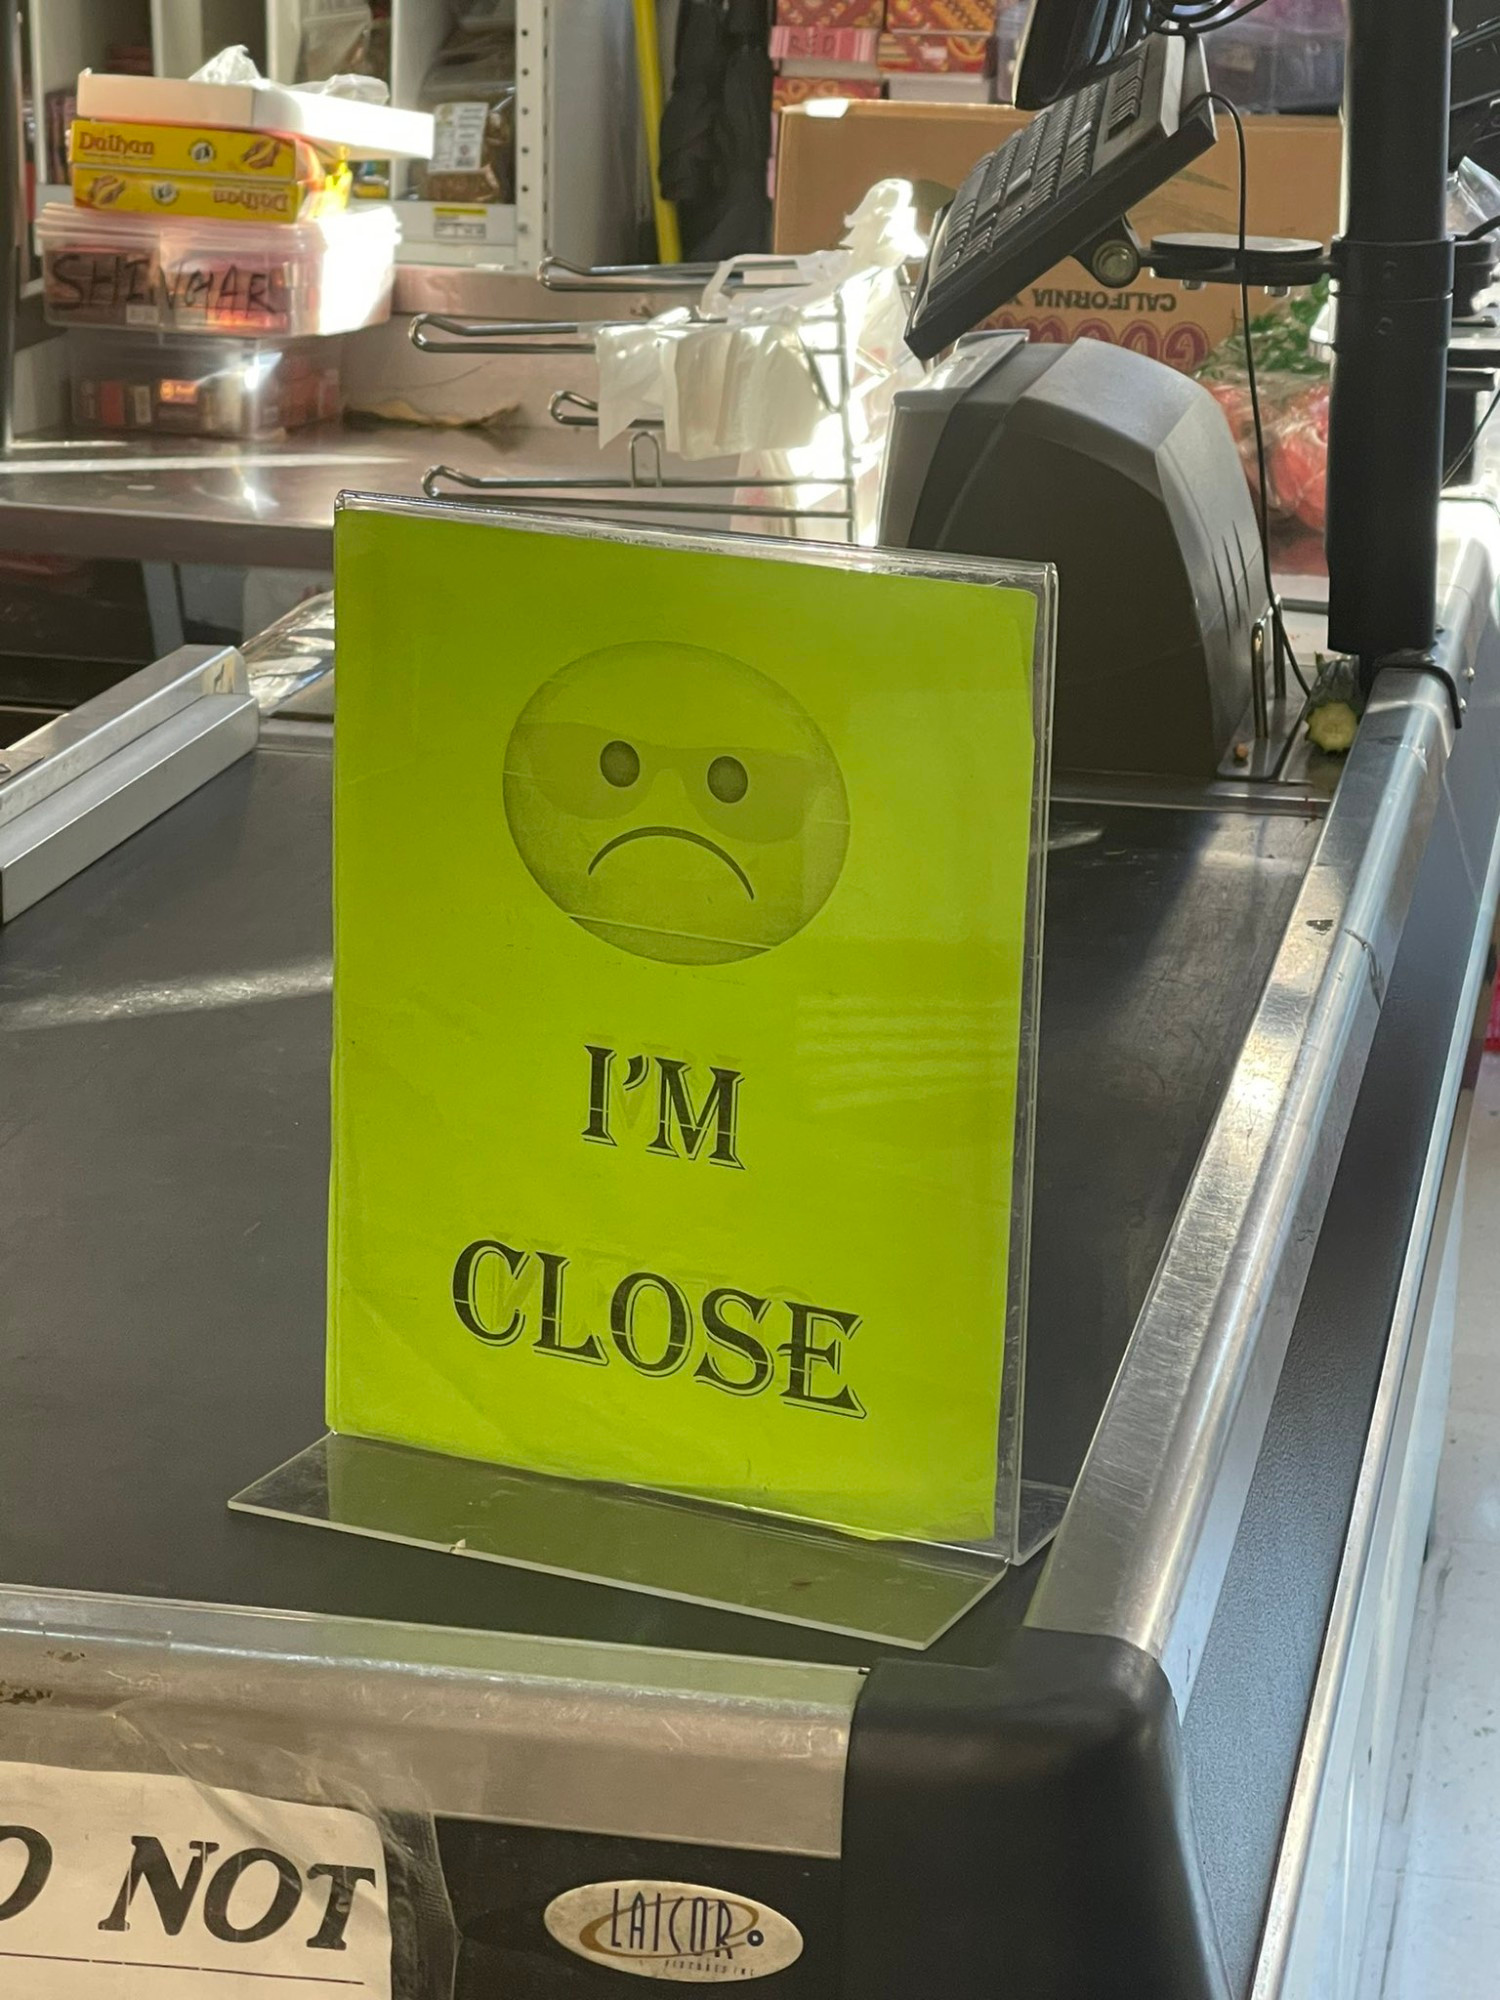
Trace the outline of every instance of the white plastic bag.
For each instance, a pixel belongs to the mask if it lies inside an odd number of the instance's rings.
[[[255,87],[268,83],[244,45],[234,45],[220,51],[193,73],[189,81]],[[306,94],[324,94],[371,104],[385,104],[389,99],[389,88],[382,80],[371,76],[345,74],[293,87]]]
[[[798,259],[788,281],[769,289],[730,283],[761,266],[780,271],[787,260],[736,259],[720,267],[704,292],[697,319],[680,308],[643,324],[600,328],[594,341],[599,369],[599,438],[603,446],[641,419],[661,420],[666,449],[685,460],[803,452],[831,431],[843,439],[835,402],[838,379],[847,381],[855,440],[864,444],[882,434],[895,388],[921,371],[905,347],[901,266],[922,250],[910,183],[887,180],[871,190],[851,217],[841,248]],[[842,359],[837,347],[840,311],[845,345]]]

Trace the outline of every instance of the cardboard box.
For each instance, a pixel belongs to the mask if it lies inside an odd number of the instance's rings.
[[[884,18],[884,0],[777,0],[775,17],[778,25],[836,28],[880,29]]]
[[[993,79],[983,75],[954,73],[913,72],[906,74],[891,74],[886,77],[884,95],[893,100],[972,104],[990,104],[994,99]]]
[[[880,81],[796,75],[778,75],[773,82],[773,110],[779,112],[811,100],[848,98],[852,99],[877,100],[884,94],[884,86]]]
[[[875,76],[880,56],[880,32],[874,28],[771,28],[770,33],[770,54],[772,61],[795,74],[800,70],[806,74],[816,70],[827,76],[844,76],[866,72]]]
[[[998,9],[997,0],[887,0],[885,26],[891,30],[942,32],[989,35],[995,31]]]
[[[914,32],[886,32],[879,37],[879,69],[886,74],[928,74],[984,76],[994,74],[994,39],[985,36]]]
[[[778,73],[773,80],[772,107],[773,111],[771,145],[767,179],[768,194],[774,202],[781,112],[793,106],[814,100],[854,98],[877,101],[886,94],[887,84],[879,78],[853,78],[838,76]]]
[[[834,81],[852,83],[880,83],[881,74],[876,63],[860,64],[789,60],[776,66],[777,74],[790,80]],[[878,97],[884,93],[878,90],[873,94]]]
[[[216,175],[270,182],[321,185],[326,169],[317,151],[306,141],[268,133],[218,128],[136,123],[74,117],[69,138],[69,160],[74,167],[112,169],[167,176]]]
[[[83,70],[78,77],[78,112],[86,120],[241,129],[297,135],[324,147],[340,149],[353,159],[431,158],[435,126],[433,115],[271,84],[219,84],[146,75],[121,75]]]
[[[781,119],[775,215],[775,250],[790,254],[831,247],[839,241],[846,217],[875,182],[893,176],[955,190],[975,161],[1028,122],[1028,115],[1008,106],[893,102],[848,104],[839,114],[792,109]],[[1071,257],[1037,279],[990,323],[1027,328],[1035,338],[1062,342],[1084,335],[1121,342],[1192,373],[1238,324],[1238,292],[1231,286],[1211,286],[1195,293],[1145,272],[1130,286],[1117,290],[1100,286]],[[1330,239],[1339,224],[1342,131],[1336,118],[1246,117],[1249,170],[1249,229],[1254,233]],[[1216,147],[1131,212],[1142,240],[1175,231],[1233,231],[1238,217],[1238,159],[1233,129],[1223,120]],[[1258,290],[1252,294],[1252,310],[1266,310],[1269,297]]]
[[[792,106],[815,100],[854,98],[877,101],[886,94],[887,84],[879,78],[857,78],[779,73],[773,79],[771,149],[768,163],[767,186],[769,196],[774,202],[779,145],[780,113]]]
[[[157,174],[75,165],[72,171],[72,190],[77,207],[133,214],[272,223],[295,223],[335,213],[347,207],[350,177],[348,167],[338,169],[313,188],[296,181],[276,181],[201,174],[167,177]]]

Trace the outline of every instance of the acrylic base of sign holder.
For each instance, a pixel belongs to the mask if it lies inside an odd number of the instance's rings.
[[[334,1124],[329,1434],[230,1503],[243,1510],[910,1647],[927,1647],[1057,1528],[1068,1495],[1023,1476],[1025,1356],[1055,609],[1052,573],[1040,567],[346,497],[340,512]]]
[[[915,1649],[931,1644],[997,1583],[1008,1564],[992,1550],[871,1540],[789,1518],[633,1489],[491,1466],[373,1440],[330,1434],[232,1500],[235,1509],[580,1579]]]

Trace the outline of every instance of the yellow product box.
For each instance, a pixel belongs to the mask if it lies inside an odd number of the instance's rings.
[[[75,166],[71,177],[75,204],[88,209],[159,216],[291,224],[334,213],[347,207],[351,175],[346,165],[330,172],[321,186],[310,188],[297,181],[279,182],[211,175],[164,176],[153,173]]]
[[[75,118],[70,129],[69,159],[73,169],[104,168],[167,176],[214,175],[267,182],[321,186],[328,170],[324,157],[306,140],[262,131]]]

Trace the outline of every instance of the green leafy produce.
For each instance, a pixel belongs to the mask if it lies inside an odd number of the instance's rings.
[[[1328,374],[1327,364],[1312,352],[1310,333],[1329,296],[1327,278],[1251,318],[1250,326],[1257,371],[1261,376],[1287,375],[1321,378]],[[1244,341],[1239,325],[1213,350],[1198,372],[1200,379],[1212,379],[1226,375],[1244,375]]]

